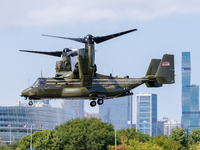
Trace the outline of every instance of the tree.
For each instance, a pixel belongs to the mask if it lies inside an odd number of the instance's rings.
[[[44,130],[43,132],[39,132],[39,131],[34,132],[33,138],[34,140],[33,147],[38,150],[48,149],[52,149],[53,140],[53,136],[55,132],[54,130]]]
[[[120,140],[122,136],[125,136],[129,139],[127,140],[131,139],[134,139],[140,142],[144,142],[149,141],[151,140],[148,134],[144,134],[140,132],[139,133],[139,129],[137,132],[135,128],[130,128],[132,129],[127,128],[126,130],[122,129],[117,131],[117,139],[118,137],[117,143],[118,141],[121,145],[122,143],[119,142],[122,140]]]
[[[163,150],[163,148],[159,146],[148,141],[145,142],[145,143],[137,141],[138,140],[131,140],[133,139],[129,140],[130,145],[129,149],[132,150]]]
[[[153,141],[153,144],[157,145],[161,147],[165,150],[181,150],[185,148],[179,143],[180,142],[174,141],[173,140],[168,138],[166,135],[161,135],[161,134],[157,136],[156,136]]]
[[[114,145],[114,129],[113,125],[110,124],[105,122],[101,122],[101,119],[99,119],[91,117],[92,118],[81,118],[83,119],[77,118],[73,119],[63,124],[56,128],[56,132],[55,132],[53,140],[52,149],[56,149],[54,150],[61,149],[68,149],[66,150],[73,149],[107,149],[108,145]]]
[[[23,137],[19,142],[18,148],[21,149],[28,149],[30,146],[30,137],[31,136],[27,135]]]
[[[185,132],[183,128],[178,128],[177,130],[173,129],[172,130],[170,135],[169,138],[173,140],[178,142],[179,143],[184,147],[188,146],[187,145],[186,133]]]
[[[43,131],[38,131],[34,132],[34,134],[32,136],[32,147],[33,147],[38,150],[49,149],[51,149],[51,147],[53,143],[52,141],[54,132],[56,131],[52,130],[49,130],[47,129]],[[18,144],[18,148],[21,149],[28,149],[30,146],[30,142],[31,136],[29,135],[27,135],[21,139]]]
[[[189,144],[194,145],[192,144],[197,144],[198,141],[200,141],[200,129],[195,129],[193,130],[192,130],[190,134],[188,136]]]
[[[107,149],[108,145],[114,145],[114,127],[110,124],[105,122],[101,122],[101,119],[93,118],[85,118],[79,119],[81,118],[77,118],[70,120],[56,128],[56,131],[52,130],[36,131],[32,136],[32,144],[34,148],[38,150],[47,149],[53,149],[57,150],[68,149],[66,150],[73,149]],[[19,142],[18,148],[21,149],[28,149],[30,146],[30,135],[26,135],[26,136],[22,138]]]
[[[129,148],[130,146],[128,139],[126,136],[121,136],[121,143],[123,144],[119,145],[121,144],[116,145],[116,148],[114,144],[114,146],[109,145],[108,148],[108,150],[116,150],[114,149],[119,150],[125,150]]]

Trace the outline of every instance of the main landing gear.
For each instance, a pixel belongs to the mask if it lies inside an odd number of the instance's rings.
[[[33,104],[32,100],[29,99],[29,103],[28,101],[29,106],[32,106]],[[25,100],[27,100],[27,97],[25,97]]]
[[[98,99],[97,102],[98,105],[102,105],[104,101],[103,99]],[[90,106],[93,107],[97,106],[96,105],[96,100],[95,102],[94,100],[90,102]]]

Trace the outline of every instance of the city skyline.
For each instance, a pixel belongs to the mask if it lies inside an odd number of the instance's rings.
[[[44,77],[51,77],[55,76],[55,63],[62,58],[56,58],[49,56],[43,56],[35,54],[27,54],[19,52],[19,49],[39,50],[48,51],[58,51],[67,48],[81,48],[85,45],[70,41],[45,37],[40,34],[49,34],[70,37],[83,37],[89,33],[95,36],[107,35],[130,29],[137,28],[137,32],[128,34],[101,44],[96,44],[96,55],[95,62],[97,65],[97,73],[109,75],[112,71],[114,76],[123,77],[127,75],[131,78],[144,76],[151,59],[156,58],[160,58],[166,53],[175,55],[175,73],[176,75],[175,84],[171,85],[165,85],[161,88],[148,88],[143,85],[131,91],[135,94],[140,92],[147,93],[158,93],[158,118],[169,117],[167,118],[175,119],[180,122],[182,113],[181,102],[181,53],[184,51],[191,51],[191,56],[193,72],[191,76],[192,82],[200,86],[200,79],[199,81],[200,72],[198,68],[200,51],[199,50],[200,45],[199,40],[200,39],[199,22],[200,18],[199,1],[176,1],[168,0],[150,2],[146,0],[136,1],[97,1],[93,2],[89,1],[84,2],[76,1],[70,2],[62,0],[57,3],[45,0],[41,2],[37,0],[32,2],[18,0],[11,2],[7,1],[3,2],[0,7],[1,11],[0,38],[1,42],[0,49],[2,56],[0,62],[1,72],[0,78],[2,79],[0,106],[10,106],[14,105],[17,99],[26,102],[20,95],[22,90],[33,84],[42,71]],[[85,110],[88,112],[98,112],[98,107],[92,109],[89,105],[89,100],[85,100]],[[50,102],[59,105],[61,100],[51,100]],[[133,102],[135,101],[135,97],[133,97]],[[172,111],[169,112],[169,107]]]

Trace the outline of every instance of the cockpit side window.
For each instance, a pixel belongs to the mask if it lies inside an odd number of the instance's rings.
[[[38,87],[38,78],[33,85],[33,87]]]
[[[34,82],[33,87],[45,87],[46,83],[46,80],[44,79],[37,79],[35,83]]]

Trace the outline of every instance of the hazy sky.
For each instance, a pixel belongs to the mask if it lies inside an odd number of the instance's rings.
[[[41,0],[29,1],[25,0],[5,1],[0,0],[0,45],[1,57],[0,61],[1,73],[1,92],[0,105],[5,106],[10,106],[15,105],[15,101],[18,99],[25,101],[20,97],[21,91],[34,82],[39,77],[42,69],[43,76],[52,78],[55,74],[55,62],[62,58],[19,52],[19,49],[23,49],[52,51],[61,50],[66,47],[73,48],[83,48],[83,44],[71,41],[40,36],[43,34],[49,34],[70,37],[83,37],[89,34],[96,36],[105,35],[136,28],[138,31],[96,45],[96,61],[98,73],[106,74],[110,74],[113,67],[113,76],[117,75],[123,77],[127,75],[134,78],[144,76],[152,58],[162,58],[162,55],[166,53],[175,55],[175,65],[176,83],[172,85],[165,85],[160,88],[147,88],[144,84],[132,91],[136,94],[140,92],[151,93],[158,93],[158,118],[168,117],[171,119],[177,119],[180,123],[181,111],[181,52],[186,51],[191,51],[192,83],[200,85],[199,75],[200,76],[199,66],[200,62],[199,58],[200,52],[200,0],[194,0],[189,1],[183,0],[150,0],[101,0],[103,1],[91,0],[84,1],[78,0],[60,0],[56,1],[50,0]],[[97,112],[99,107],[90,108],[89,101],[86,101],[86,112]],[[54,101],[54,103],[59,103],[59,101]]]

